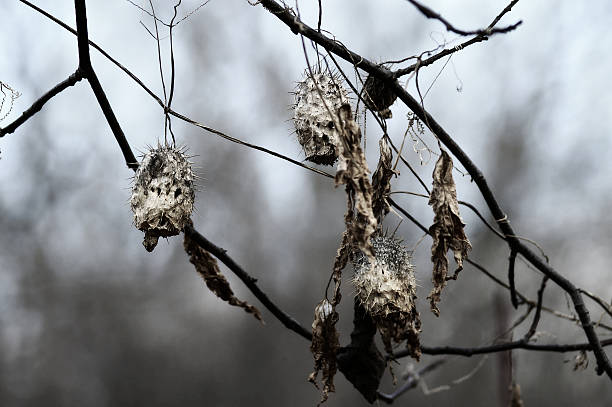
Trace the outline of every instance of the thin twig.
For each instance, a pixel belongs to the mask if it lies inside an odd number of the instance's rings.
[[[515,285],[515,265],[517,253],[513,248],[511,250],[508,262],[508,282],[510,289],[510,294],[511,302],[514,308],[518,308],[518,302]]]
[[[226,250],[215,245],[198,232],[192,226],[186,226],[184,232],[202,248],[212,254],[227,266],[247,287],[260,302],[286,327],[295,332],[304,338],[310,341],[312,337],[311,331],[303,326],[292,317],[283,311],[271,301],[267,295],[258,287],[256,279],[251,276],[228,255]]]
[[[264,147],[246,142],[228,135],[222,132],[198,122],[169,108],[168,113],[184,121],[218,136],[234,143],[242,145],[252,149],[258,150],[292,163],[293,164],[328,178],[334,178],[334,175],[302,163],[296,160]]]
[[[522,339],[516,341],[480,347],[456,347],[448,346],[436,347],[422,346],[421,350],[423,354],[436,355],[456,355],[468,357],[481,354],[502,352],[515,349],[520,349],[545,352],[557,352],[562,353],[578,351],[592,351],[593,347],[591,343],[582,343],[561,345],[555,344],[533,344]],[[409,351],[404,350],[393,354],[393,358],[399,358],[409,356]],[[612,338],[600,341],[601,346],[608,346],[612,345]]]
[[[377,394],[378,399],[390,404],[396,399],[406,392],[416,387],[421,379],[421,377],[435,370],[447,362],[447,359],[439,359],[425,366],[409,376],[406,380],[405,383],[394,392],[390,394],[387,394],[379,391]]]
[[[419,57],[416,63],[408,67],[396,70],[393,75],[397,78],[409,74],[418,69],[432,64],[438,60],[461,50],[473,44],[488,40],[488,35],[484,34],[480,34],[452,48],[446,49],[428,58],[423,60]],[[486,29],[493,29],[494,27],[504,15],[508,13],[519,0],[514,0],[509,3],[509,5],[501,11],[489,25]]]
[[[184,121],[211,133],[230,141],[271,155],[280,158],[293,164],[329,178],[334,178],[334,176],[324,171],[311,167],[291,158],[261,146],[245,142],[208,126],[202,124],[182,114],[171,109],[168,109],[168,113]],[[88,43],[98,51],[112,63],[124,72],[163,108],[165,108],[164,102],[135,75],[128,69],[111,56],[98,45],[92,41]],[[49,13],[26,0],[18,0],[30,7],[73,34],[77,35],[77,31]]]
[[[135,169],[138,167],[138,163],[120,126],[110,104],[93,68],[91,63],[89,51],[85,0],[75,0],[75,9],[77,29],[77,34],[79,57],[79,68],[87,79],[98,102],[122,152],[128,168]]]
[[[490,230],[497,236],[502,240],[506,240],[506,239],[502,233],[501,233],[490,224],[473,204],[470,203],[465,201],[458,201],[459,204],[467,207],[474,212],[477,216],[487,227]]]
[[[510,291],[510,286],[490,272],[484,267],[468,257],[465,261],[487,276],[490,279],[500,286]],[[401,214],[405,216],[427,235],[429,235],[429,230],[408,212],[389,197],[387,199],[391,206],[398,210]],[[575,316],[569,315],[547,307],[543,306],[541,309],[558,317],[573,322],[577,324],[581,324],[581,320]],[[516,294],[522,303],[526,304],[531,307],[536,307],[536,301],[530,299],[518,291],[516,291]],[[598,326],[609,331],[612,331],[612,326],[600,323]]]
[[[579,290],[580,292],[593,300],[602,307],[602,308],[608,315],[612,316],[612,304],[605,301],[603,299],[588,291],[580,288]]]
[[[501,28],[488,27],[484,29],[465,31],[467,30],[462,30],[455,27],[447,20],[438,13],[420,3],[415,0],[406,0],[415,6],[423,15],[429,19],[434,19],[439,21],[445,26],[447,30],[463,36],[476,35],[484,35],[489,36],[498,33],[507,33],[514,30],[523,23],[519,20],[517,23]]]
[[[536,332],[537,327],[539,323],[541,314],[543,298],[543,294],[546,286],[546,282],[548,281],[548,276],[544,276],[542,280],[540,288],[537,294],[537,303],[535,315],[531,325],[528,331],[523,338],[525,341],[529,341],[533,336]]]
[[[39,98],[15,120],[4,128],[0,128],[0,137],[13,133],[15,130],[42,109],[45,104],[55,96],[67,88],[73,86],[78,82],[83,79],[83,75],[82,70],[78,69],[66,79],[59,83]]]

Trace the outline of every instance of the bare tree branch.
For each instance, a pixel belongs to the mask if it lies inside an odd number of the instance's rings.
[[[518,302],[515,285],[515,265],[517,253],[513,248],[511,250],[508,262],[508,283],[510,287],[510,296],[512,305],[516,309],[518,306]]]
[[[0,128],[0,137],[13,133],[18,127],[24,123],[42,109],[45,104],[55,96],[69,87],[73,86],[78,82],[83,79],[83,72],[79,69],[78,69],[66,79],[55,86],[37,100],[15,120],[4,128]]]
[[[519,20],[518,22],[509,26],[501,28],[494,28],[490,26],[484,29],[474,30],[468,31],[459,29],[455,27],[447,20],[439,14],[426,6],[415,0],[406,0],[415,6],[423,15],[429,19],[434,19],[439,21],[445,26],[447,30],[463,36],[476,35],[483,36],[487,36],[498,33],[507,33],[514,30],[523,23]]]
[[[301,325],[292,317],[287,314],[272,302],[269,298],[257,285],[257,280],[251,276],[230,257],[225,250],[215,245],[190,226],[186,226],[184,232],[201,247],[215,256],[229,268],[247,287],[260,302],[286,327],[309,341],[313,338],[311,331]]]
[[[121,128],[103,89],[92,66],[90,58],[85,0],[75,0],[75,9],[77,28],[77,33],[79,56],[79,68],[88,80],[93,91],[121,150],[125,159],[127,167],[134,170],[138,167],[138,163]]]
[[[533,336],[536,332],[537,327],[540,320],[541,313],[542,307],[543,295],[546,285],[547,280],[548,282],[548,277],[544,276],[542,280],[540,288],[537,294],[537,303],[535,315],[531,325],[528,331],[525,335],[523,339],[529,341]]]
[[[435,347],[421,346],[422,354],[437,355],[457,355],[469,357],[475,355],[502,352],[515,349],[519,349],[544,352],[555,352],[562,353],[578,351],[593,351],[594,349],[591,343],[584,343],[560,345],[554,344],[533,344],[522,339],[516,341],[480,347],[467,348],[446,346],[440,347]],[[600,346],[608,346],[612,345],[612,339],[605,339],[600,342]],[[393,357],[398,358],[408,356],[404,350],[393,355]]]

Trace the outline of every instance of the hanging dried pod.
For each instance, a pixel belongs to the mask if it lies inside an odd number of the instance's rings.
[[[348,93],[342,86],[339,78],[327,72],[317,73],[311,75],[308,71],[304,80],[298,83],[295,95],[294,120],[298,140],[304,151],[307,160],[317,164],[331,165],[336,161],[338,153],[336,147],[339,137],[338,120],[335,116],[340,106],[348,102]]]
[[[130,201],[130,205],[134,215],[134,224],[137,228],[145,233],[143,244],[147,251],[151,251],[156,247],[159,237],[177,236],[190,219],[193,208],[195,195],[194,188],[194,174],[190,164],[182,150],[169,146],[157,146],[145,154],[136,173]]]
[[[410,352],[411,356],[418,360],[421,354],[419,336],[421,324],[418,312],[415,306],[416,296],[416,281],[414,275],[414,267],[411,263],[411,255],[398,239],[391,237],[376,236],[371,239],[375,260],[373,265],[364,254],[358,253],[354,260],[355,273],[353,281],[358,299],[377,325],[382,337],[387,353],[392,353],[392,342],[397,343],[407,340],[407,348]]]
[[[366,107],[375,112],[378,112],[383,118],[387,119],[392,117],[390,107],[395,101],[397,97],[393,89],[393,85],[374,76],[369,75],[365,82],[362,94]]]

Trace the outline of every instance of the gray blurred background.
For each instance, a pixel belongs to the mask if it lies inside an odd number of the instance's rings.
[[[84,81],[63,92],[15,133],[0,139],[0,406],[95,406],[141,405],[225,406],[314,406],[321,395],[306,379],[313,366],[308,343],[279,324],[227,269],[221,266],[237,295],[262,309],[266,325],[211,295],[188,261],[180,236],[161,242],[151,255],[142,248],[142,234],[132,226],[129,202],[131,175],[88,85]],[[612,296],[609,249],[612,242],[611,205],[612,89],[609,81],[612,4],[606,1],[568,2],[523,0],[501,24],[525,21],[518,30],[458,52],[440,74],[444,60],[419,72],[420,86],[426,90],[440,72],[425,101],[429,110],[483,170],[518,233],[537,241],[551,258],[552,265],[578,285],[609,300]],[[231,143],[174,119],[173,127],[179,143],[189,147],[201,177],[194,220],[199,231],[222,247],[253,275],[271,298],[305,325],[311,325],[313,307],[322,297],[343,229],[344,191],[325,178],[265,154]],[[233,136],[303,160],[291,123],[291,92],[307,67],[299,39],[264,9],[240,0],[213,0],[175,29],[176,87],[175,110]],[[0,1],[0,80],[22,93],[4,126],[77,67],[76,38],[17,1]],[[429,238],[415,249],[424,345],[476,346],[488,344],[520,314],[511,309],[508,293],[470,266],[443,293],[440,318],[433,317],[425,298],[430,289]],[[445,41],[454,46],[459,42],[438,23],[422,18],[407,1],[324,0],[323,26],[350,48],[374,61],[398,59],[430,49]],[[606,406],[612,403],[610,380],[595,375],[592,355],[587,370],[573,372],[574,354],[542,354],[516,351],[514,363],[526,406]],[[127,1],[88,1],[89,36],[161,95],[155,42],[138,22],[152,28],[151,19]],[[429,388],[450,384],[450,389],[428,394],[416,388],[396,401],[396,405],[503,405],[502,366],[498,356],[466,358],[454,357],[424,380]],[[163,136],[163,116],[159,106],[117,68],[92,50],[93,64],[133,149],[143,152]],[[504,280],[508,251],[465,207],[461,210],[474,249],[471,256]],[[462,29],[485,27],[506,4],[502,1],[467,0],[455,3],[438,0],[426,2]],[[571,322],[543,314],[539,343],[584,343],[583,331]],[[327,406],[368,405],[340,373]],[[348,343],[352,317],[352,290],[346,269],[340,324],[342,345]],[[398,194],[395,199],[427,226],[433,215],[424,198]],[[534,299],[540,276],[517,261],[517,287]],[[455,171],[459,199],[470,200],[490,217],[473,183]],[[389,133],[399,146],[406,124],[406,110],[399,102],[394,105]],[[74,26],[73,1],[37,3],[69,24]],[[370,116],[366,127],[368,159],[373,170],[377,161],[379,130]],[[564,293],[549,283],[544,304],[570,314]],[[435,156],[421,164],[410,142],[405,155],[429,184]],[[400,167],[402,176],[393,182],[393,189],[423,192],[406,167]],[[397,231],[413,249],[423,234],[406,219]],[[299,4],[304,21],[316,26],[316,0],[302,0]],[[171,16],[171,2],[156,1],[157,11],[164,20]],[[183,1],[179,16],[197,7],[199,1]],[[401,219],[390,213],[386,225],[393,229]],[[401,374],[413,363],[406,359],[394,370]],[[602,313],[587,300],[595,322]],[[470,379],[452,383],[481,365]],[[387,373],[381,390],[393,390]],[[434,138],[427,132],[423,140],[435,147]],[[425,356],[417,368],[437,358]],[[524,335],[529,321],[514,334]]]

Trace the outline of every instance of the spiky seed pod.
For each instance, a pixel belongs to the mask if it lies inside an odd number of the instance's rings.
[[[330,113],[335,114],[342,105],[348,102],[348,93],[342,86],[338,77],[326,72],[311,75],[308,71],[304,80],[298,83],[295,95],[294,120],[298,140],[304,151],[306,159],[317,164],[332,165],[337,159],[336,143],[339,139],[338,130],[334,124],[335,119]]]
[[[407,347],[414,358],[418,360],[420,356],[420,344],[418,336],[421,324],[418,312],[415,306],[416,296],[416,281],[414,275],[414,267],[411,263],[411,255],[398,239],[378,236],[370,238],[375,256],[375,263],[371,264],[366,256],[361,253],[357,254],[354,259],[355,274],[353,280],[357,297],[376,324],[381,334],[387,353],[392,351],[392,341],[397,343],[407,340]]]
[[[148,252],[152,251],[157,244],[159,237],[177,236],[189,220],[193,209],[195,195],[194,188],[194,175],[190,163],[182,151],[174,147],[164,146],[159,146],[145,154],[136,173],[130,201],[130,205],[134,215],[134,225],[140,230],[145,232],[143,244]]]
[[[371,75],[369,75],[366,80],[363,91],[363,98],[366,105],[370,110],[377,112],[384,118],[390,118],[393,117],[389,108],[395,101],[397,97],[393,89],[391,84]]]

